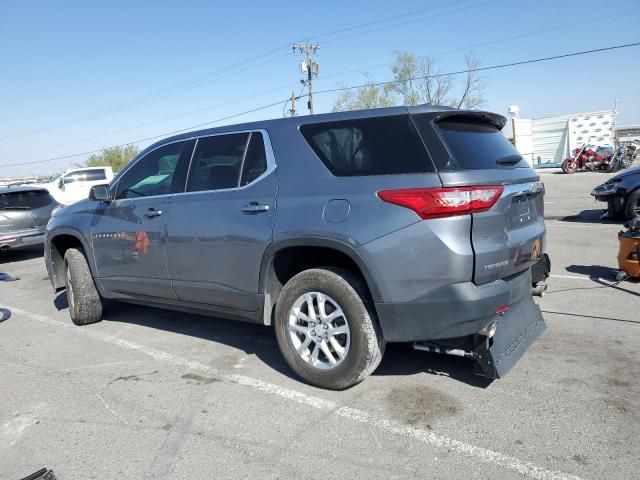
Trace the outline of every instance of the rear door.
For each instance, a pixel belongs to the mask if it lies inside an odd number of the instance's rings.
[[[260,307],[259,280],[260,264],[267,246],[271,243],[278,183],[273,155],[266,130],[215,135],[198,139],[190,168],[186,192],[174,195],[170,201],[167,222],[168,239],[167,256],[168,271],[176,294],[179,300],[255,312]]]
[[[474,282],[479,284],[506,277],[528,269],[542,254],[545,230],[544,221],[543,186],[535,172],[501,132],[504,118],[496,115],[479,112],[446,112],[448,113],[414,115],[416,124],[432,150],[440,172],[440,176],[444,187],[491,185],[502,186],[503,190],[498,200],[489,210],[471,214],[472,222],[470,236],[474,253]]]

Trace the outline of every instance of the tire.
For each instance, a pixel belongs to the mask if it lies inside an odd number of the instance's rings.
[[[632,220],[636,218],[640,218],[640,188],[637,188],[628,195],[625,206],[625,215],[628,220]]]
[[[276,306],[275,329],[279,347],[287,363],[297,375],[310,384],[324,389],[341,390],[356,385],[374,371],[380,363],[386,345],[378,324],[374,309],[365,282],[347,270],[330,267],[305,270],[291,278],[280,293]],[[345,326],[348,333],[331,335],[331,331],[344,330]],[[336,364],[330,362],[325,349],[329,351]],[[309,312],[309,298],[315,312]],[[328,341],[321,339],[328,331]],[[318,322],[302,320],[301,316]],[[320,304],[323,300],[324,316]],[[337,315],[335,319],[327,320],[333,315]],[[296,351],[301,348],[301,355]]]
[[[566,174],[571,174],[576,172],[578,167],[577,162],[574,162],[570,159],[565,159],[563,162],[561,167],[563,172]]]
[[[74,324],[79,325],[85,325],[98,322],[102,319],[103,304],[100,295],[97,290],[90,270],[84,255],[81,251],[72,248],[67,250],[65,254],[66,272],[66,284],[70,315]]]

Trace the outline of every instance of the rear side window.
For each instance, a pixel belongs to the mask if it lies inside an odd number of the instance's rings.
[[[259,131],[249,133],[233,133],[201,138],[198,141],[191,168],[187,191],[191,192],[230,189],[248,185],[260,177],[268,169],[263,137]]]
[[[52,204],[53,200],[47,191],[24,191],[22,192],[15,192],[0,194],[0,210],[29,210],[36,209],[48,206]]]
[[[474,122],[468,119],[451,119],[435,123],[442,138],[461,169],[479,170],[518,166],[524,167],[528,165],[521,155],[496,126],[482,122]]]
[[[327,123],[302,125],[299,129],[307,142],[326,167],[336,176],[356,176],[402,174],[433,172],[434,169],[426,150],[408,115],[347,120]]]
[[[250,136],[248,133],[221,135],[199,138],[191,167],[191,171],[187,191],[192,192],[236,188],[238,184],[242,162]]]
[[[240,186],[248,185],[262,175],[267,169],[267,165],[266,154],[262,134],[258,132],[252,132],[242,169],[240,184]]]

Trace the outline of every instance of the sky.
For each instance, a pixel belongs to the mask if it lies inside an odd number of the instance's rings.
[[[292,53],[291,43],[308,39],[319,44],[318,57],[320,72],[313,89],[320,90],[363,83],[365,73],[378,82],[392,78],[389,66],[398,50],[421,56],[435,56],[442,72],[463,70],[465,54],[473,54],[484,67],[640,41],[640,0],[438,0],[293,2],[280,0],[232,2],[176,0],[88,2],[84,0],[0,0],[0,177],[60,172],[86,159],[86,152],[135,141],[141,148],[153,142],[145,139],[208,122],[214,126],[283,116],[283,104],[240,115],[244,112],[287,99],[293,90],[300,92],[299,55]],[[640,46],[484,72],[486,109],[506,115],[508,105],[519,104],[522,119],[612,109],[617,101],[618,125],[640,124]],[[316,113],[331,112],[336,93],[316,94]],[[304,113],[304,101],[297,106]],[[49,160],[79,154],[70,158]]]

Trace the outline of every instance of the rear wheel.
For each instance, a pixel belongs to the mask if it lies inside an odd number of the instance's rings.
[[[576,172],[577,170],[577,162],[575,162],[571,159],[565,159],[562,164],[562,171],[567,174],[571,174]]]
[[[638,188],[630,193],[627,199],[625,209],[626,216],[629,221],[636,218],[640,218],[640,188]]]
[[[288,364],[302,379],[315,386],[336,390],[348,388],[358,383],[375,370],[381,360],[385,346],[366,287],[363,281],[348,271],[329,267],[303,271],[288,281],[280,294],[276,307],[276,335],[280,349]]]
[[[85,257],[81,251],[72,248],[67,250],[65,254],[66,272],[66,289],[70,315],[74,324],[79,325],[85,325],[97,322],[102,319],[102,300],[97,290],[90,270]]]

